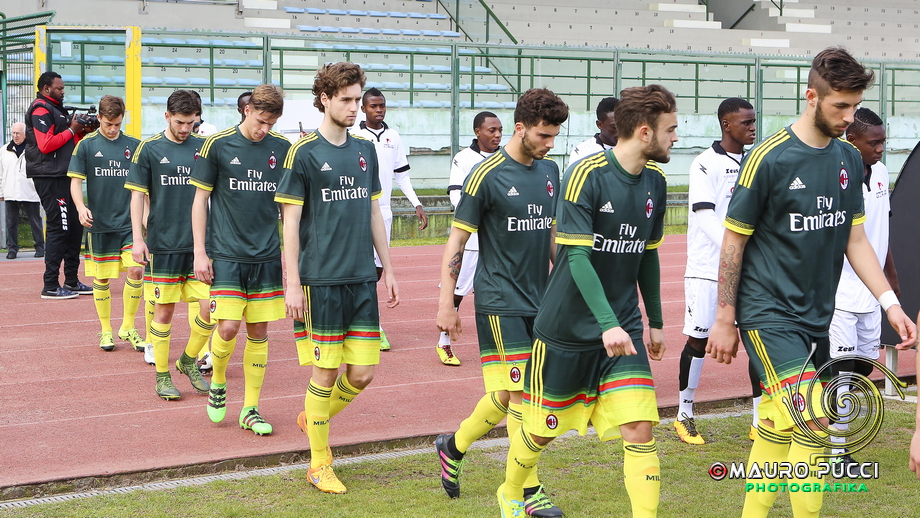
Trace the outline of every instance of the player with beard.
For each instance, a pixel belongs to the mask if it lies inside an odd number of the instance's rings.
[[[500,146],[502,135],[502,124],[495,113],[484,111],[474,116],[473,124],[475,137],[469,147],[457,153],[453,159],[449,179],[448,194],[455,211],[460,201],[463,184],[475,166],[495,153]],[[478,264],[479,244],[477,234],[471,234],[464,247],[461,270],[458,277],[454,294],[454,307],[458,311],[463,298],[472,291],[475,272]],[[448,333],[440,331],[437,353],[442,363],[451,366],[460,366],[460,360],[453,354]]]
[[[486,393],[456,433],[440,435],[435,443],[441,469],[441,484],[450,498],[459,497],[462,463],[470,445],[498,424],[507,415],[508,435],[513,435],[520,429],[522,421],[521,399],[525,365],[531,354],[534,318],[542,301],[551,262],[555,260],[554,234],[559,173],[556,163],[546,157],[568,115],[568,106],[557,96],[547,89],[530,89],[516,102],[514,134],[503,148],[476,166],[465,181],[441,264],[441,282],[437,326],[455,341],[462,331],[453,298],[462,263],[465,244],[473,233],[479,236],[480,256],[474,280],[477,331]],[[534,471],[522,483],[521,492],[530,516],[548,517],[561,516],[561,511],[548,498]]]
[[[828,330],[833,314],[835,294],[845,255],[862,282],[879,302],[902,341],[899,347],[910,347],[916,340],[916,326],[904,313],[886,278],[864,229],[865,216],[862,192],[863,162],[855,146],[840,140],[874,75],[840,46],[822,50],[814,59],[809,74],[805,110],[798,120],[755,147],[745,160],[726,216],[719,271],[719,306],[707,349],[718,362],[730,363],[738,351],[737,322],[745,348],[760,377],[764,391],[759,409],[760,421],[748,463],[817,463],[828,445],[828,421],[821,404],[821,383],[816,383],[816,371],[828,361]],[[822,505],[822,492],[791,492],[789,497],[795,518],[817,517]],[[745,495],[743,518],[766,517],[778,493],[750,491]],[[801,483],[808,486],[821,482],[813,470]]]
[[[307,479],[322,492],[345,493],[346,488],[332,470],[333,459],[329,443],[330,420],[347,406],[371,382],[380,359],[380,337],[374,250],[380,258],[390,309],[399,304],[398,290],[388,252],[386,232],[378,200],[381,192],[376,151],[373,143],[346,131],[354,124],[366,75],[357,64],[341,62],[324,66],[317,72],[313,86],[314,106],[325,115],[319,128],[298,141],[288,152],[275,200],[282,204],[284,255],[287,270],[285,292],[286,314],[294,320],[295,341],[301,365],[313,365],[303,411],[298,417],[298,423],[309,438],[312,459]],[[346,365],[345,373],[337,374],[342,363]]]
[[[585,436],[590,421],[602,441],[623,437],[625,484],[635,517],[656,516],[660,489],[659,461],[651,427],[660,421],[648,358],[660,361],[665,350],[660,294],[660,269],[657,249],[663,241],[663,225],[667,202],[667,189],[663,172],[653,161],[668,163],[672,144],[677,141],[676,99],[660,84],[622,90],[615,117],[621,135],[617,147],[585,158],[568,168],[561,192],[558,234],[558,262],[550,275],[544,298],[534,323],[533,353],[527,367],[524,390],[524,425],[511,434],[504,481],[496,494],[503,517],[519,516],[528,510],[523,498],[523,483],[535,469],[541,453],[554,438],[572,429]],[[642,295],[648,317],[650,344],[644,346],[642,317],[638,305],[637,283]]]

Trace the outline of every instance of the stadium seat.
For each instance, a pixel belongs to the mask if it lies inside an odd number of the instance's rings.
[[[107,84],[111,83],[111,77],[107,76],[99,75],[87,75],[86,78],[86,82],[90,84]]]
[[[213,40],[209,40],[209,44],[210,46],[221,47],[225,47],[230,45],[229,41],[212,39]]]
[[[319,26],[319,31],[325,33],[336,33],[340,32],[338,27],[326,26]]]
[[[404,29],[401,33],[405,36],[417,36],[421,35],[421,32],[417,30],[411,29]]]
[[[409,17],[409,18],[422,19],[427,19],[428,15],[424,13],[410,12],[408,13]]]
[[[306,9],[297,7],[285,6],[284,9],[286,13],[297,14],[305,13]]]
[[[323,43],[315,43],[311,44],[311,47],[315,49],[324,49],[329,50],[333,49],[333,46],[329,44]]]
[[[451,72],[451,68],[450,66],[442,65],[432,65],[431,67],[431,71],[433,72],[444,73],[449,73]]]
[[[239,86],[244,87],[256,87],[263,83],[261,81],[253,79],[245,78],[241,78],[237,80]]]
[[[412,89],[416,91],[422,90],[426,90],[427,88],[426,84],[424,83],[416,83],[412,84],[408,83],[405,83],[405,87],[408,89]]]
[[[364,34],[380,34],[382,30],[378,29],[369,27],[362,27],[361,29],[360,27],[360,32]]]
[[[368,11],[368,15],[372,17],[386,17],[388,12],[371,10],[372,11]]]
[[[7,77],[8,82],[21,83],[29,83],[33,80],[31,74],[21,73],[10,73]]]
[[[417,72],[430,72],[431,70],[431,66],[427,65],[414,64],[413,66],[413,70]]]
[[[171,58],[159,56],[155,56],[150,58],[150,62],[155,65],[162,65],[175,64],[175,59]]]
[[[474,72],[478,74],[488,74],[492,73],[492,69],[488,67],[480,66],[475,66],[474,68]]]
[[[451,48],[447,47],[438,47],[434,49],[434,52],[444,54],[451,54],[452,52]]]
[[[427,100],[422,100],[416,102],[415,106],[422,108],[441,108],[442,106],[441,101]]]
[[[339,16],[345,16],[349,14],[346,10],[336,9],[328,9],[327,12],[328,15]]]
[[[150,96],[148,99],[151,104],[160,104],[165,105],[168,101],[168,97],[160,96]]]
[[[515,109],[517,105],[518,104],[514,101],[506,101],[502,103],[502,104],[505,109]]]
[[[83,103],[83,99],[81,95],[77,94],[70,94],[65,96],[65,103]]]
[[[189,84],[193,86],[208,86],[212,83],[209,78],[199,77],[190,77],[189,80]]]
[[[406,89],[405,83],[397,82],[383,82],[383,88],[386,90],[401,90]]]
[[[422,30],[420,31],[422,36],[431,37],[439,37],[443,34],[442,33],[441,31],[427,30]]]
[[[99,57],[103,63],[112,64],[125,64],[125,57],[116,55],[104,55]]]
[[[446,91],[450,89],[450,85],[449,84],[439,83],[425,83],[426,88],[429,90],[442,90]]]
[[[416,48],[414,47],[398,46],[394,49],[398,52],[408,53],[412,53],[416,52]]]
[[[73,57],[72,56],[64,57],[59,54],[53,54],[52,57],[52,61],[56,62],[67,61],[72,61]]]
[[[176,60],[176,64],[181,65],[193,65],[197,66],[198,64],[198,60],[193,58],[181,57],[177,57]]]
[[[82,80],[80,75],[62,74],[62,79],[65,84],[79,84]]]
[[[215,98],[208,103],[212,106],[222,106],[226,105],[225,99],[221,98]],[[234,104],[235,106],[236,102],[234,99],[233,106]]]
[[[372,71],[383,71],[390,70],[390,65],[378,63],[367,63],[365,70]]]
[[[459,91],[468,91],[471,89],[471,85],[469,84],[460,84],[459,87]]]
[[[472,68],[469,66],[462,65],[459,67],[459,71],[462,73],[468,73],[472,72]]]
[[[429,13],[428,16],[429,19],[440,20],[445,20],[448,18],[446,14],[440,13]]]
[[[142,76],[142,85],[159,85],[163,83],[163,81],[161,78],[153,76]]]
[[[351,9],[347,11],[348,15],[353,16],[361,17],[362,16],[368,16],[368,12],[367,11],[359,10],[353,10]]]
[[[410,71],[410,69],[409,65],[405,64],[394,64],[390,65],[390,70],[397,71]]]
[[[264,62],[260,59],[254,59],[250,60],[246,60],[246,66],[254,68],[261,68],[264,66]]]
[[[373,81],[370,81],[366,82],[366,88],[368,89],[375,88],[379,88],[377,89],[383,88],[383,83]]]
[[[411,107],[411,102],[408,100],[397,100],[396,102],[396,106],[400,108],[406,108]]]
[[[319,31],[319,27],[315,26],[305,25],[296,25],[297,29],[302,32],[317,32]]]
[[[158,38],[150,37],[142,37],[141,41],[142,45],[149,45],[158,44],[162,43],[162,40]]]
[[[185,45],[187,40],[175,38],[163,38],[162,43],[168,45]]]
[[[112,78],[113,82],[117,85],[124,85],[126,81],[124,76],[113,76]]]
[[[236,86],[237,82],[235,80],[227,78],[223,78],[217,77],[219,78],[214,78],[213,82],[214,86],[227,87]]]
[[[486,85],[485,85],[489,91],[505,91],[510,90],[509,86],[501,84],[488,84]]]
[[[449,108],[452,106],[452,102],[449,100],[440,101],[443,108]]]
[[[199,60],[200,65],[206,66],[210,66],[212,64],[210,59],[208,58],[203,58]],[[213,66],[222,66],[223,64],[223,60],[219,59],[215,59],[214,61],[213,59]]]
[[[77,34],[65,34],[61,37],[63,41],[79,42],[87,42],[89,39],[85,36]]]
[[[254,42],[246,40],[236,40],[231,44],[235,47],[245,47],[260,48],[262,44],[258,44]]]
[[[381,34],[386,35],[399,35],[403,32],[402,31],[397,29],[396,29],[385,28],[381,29]]]
[[[386,45],[377,45],[373,48],[378,51],[393,51],[394,49],[393,47]]]
[[[442,37],[462,37],[462,34],[460,32],[452,31],[442,31]],[[477,52],[470,49],[460,49],[461,54],[467,53],[468,54],[473,54]],[[466,50],[468,52],[462,52]]]
[[[179,77],[171,77],[167,76],[167,77],[162,77],[164,84],[173,86],[188,85],[188,79]]]
[[[355,34],[360,33],[360,29],[352,27],[346,27],[342,26],[344,27],[340,27],[340,32],[350,34]]]
[[[94,43],[111,43],[116,41],[113,37],[102,35],[91,35],[88,37],[88,41]]]
[[[95,63],[100,61],[100,58],[97,56],[88,54],[84,54],[83,57],[83,62],[86,63]]]
[[[409,13],[403,12],[388,11],[388,16],[392,18],[407,18]]]
[[[486,101],[482,103],[482,107],[486,109],[499,109],[503,108],[503,107],[502,103],[493,101]]]
[[[210,43],[208,40],[198,39],[187,39],[187,44],[199,47],[206,47],[210,45]]]
[[[324,9],[314,8],[307,8],[306,10],[307,14],[319,15],[323,15],[327,13],[328,12]]]
[[[354,50],[354,46],[353,45],[345,44],[333,44],[333,49],[338,50]]]
[[[359,44],[354,46],[354,49],[360,51],[374,51],[375,47],[371,45],[363,45]]]
[[[246,62],[246,61],[235,59],[224,59],[223,62],[225,66],[236,67],[245,67],[247,63]]]
[[[479,54],[475,49],[463,48],[458,49],[458,54],[463,55],[468,55]],[[459,37],[463,34],[456,32],[449,34],[452,31],[443,31],[442,34],[446,37]]]

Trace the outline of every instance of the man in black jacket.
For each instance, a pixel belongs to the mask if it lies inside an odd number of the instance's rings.
[[[91,295],[93,289],[78,280],[79,256],[83,229],[78,220],[78,215],[70,193],[70,180],[66,175],[72,153],[84,130],[84,125],[75,118],[69,122],[63,103],[65,86],[60,75],[51,70],[40,75],[37,85],[38,93],[25,116],[26,132],[26,176],[32,179],[45,211],[47,227],[46,234],[44,285],[41,294],[42,299],[63,299],[74,298],[81,294]],[[59,285],[59,274],[62,261],[64,265],[64,286]]]

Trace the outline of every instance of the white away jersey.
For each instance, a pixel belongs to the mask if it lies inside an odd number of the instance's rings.
[[[391,214],[391,198],[394,176],[397,184],[409,200],[415,206],[422,205],[411,185],[408,174],[409,165],[399,133],[384,122],[381,130],[371,130],[363,120],[357,128],[352,129],[353,133],[370,141],[374,144],[378,158],[381,193],[379,204],[384,215]]]
[[[567,167],[571,167],[576,161],[593,154],[613,148],[613,146],[608,146],[601,141],[599,133],[576,146],[571,153]]]
[[[454,156],[451,167],[450,172],[448,192],[452,204],[455,210],[461,198],[461,193],[463,185],[468,175],[477,164],[486,158],[490,157],[494,153],[485,153],[479,148],[477,139],[474,139],[469,147],[460,151]],[[479,251],[478,233],[472,233],[465,246],[466,250]]]
[[[722,147],[718,140],[713,145],[695,158],[691,165],[689,173],[689,206],[687,242],[687,264],[684,277],[699,278],[717,281],[721,242],[715,243],[702,229],[696,211],[707,209],[714,210],[720,226],[720,232],[724,230],[720,225],[725,218],[740,168],[741,155],[730,156]]]
[[[867,181],[862,184],[866,218],[863,225],[868,239],[876,253],[881,267],[885,265],[889,244],[889,217],[890,211],[889,188],[889,171],[881,161],[872,166]],[[858,277],[847,259],[845,258],[836,295],[835,308],[855,313],[869,313],[875,311],[879,305],[876,299]]]

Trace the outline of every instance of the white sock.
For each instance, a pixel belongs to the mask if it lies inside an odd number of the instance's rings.
[[[677,418],[679,420],[685,420],[684,414],[686,414],[686,418],[694,418],[693,409],[693,405],[695,393],[695,389],[688,388],[679,392],[679,406]]]
[[[688,378],[688,389],[692,389],[694,390],[698,387],[705,357],[695,358],[694,356],[691,361]]]
[[[450,338],[447,332],[441,332],[439,337],[438,346],[441,347],[450,345]]]
[[[831,434],[831,443],[843,445],[847,441],[846,437]],[[838,387],[836,395],[838,399],[843,394],[850,390],[850,386],[847,384],[843,384]],[[833,427],[838,430],[844,432],[848,430],[848,423],[842,423],[838,422],[833,424]],[[846,453],[846,448],[842,447],[833,447],[831,453],[835,455],[841,455]],[[839,414],[843,414],[849,411],[849,406],[844,406],[838,405],[837,410]],[[840,372],[840,376],[848,376],[852,374],[851,372]]]
[[[692,358],[688,375],[688,384],[687,389],[680,391],[679,400],[678,418],[680,421],[684,413],[689,418],[694,418],[693,405],[695,397],[695,391],[698,386],[701,373],[704,361],[704,358]]]
[[[756,429],[759,425],[759,415],[758,408],[763,396],[758,396],[753,398],[753,415],[752,424]]]

